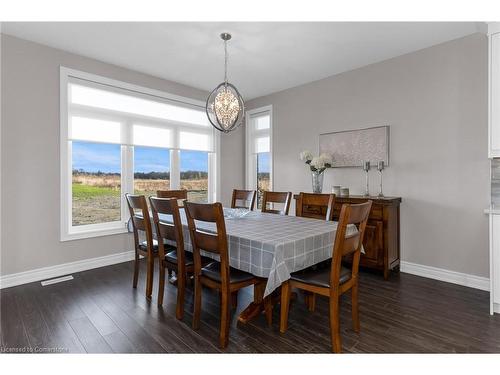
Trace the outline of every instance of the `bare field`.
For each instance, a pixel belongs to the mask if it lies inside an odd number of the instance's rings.
[[[72,197],[72,213],[74,226],[101,223],[120,220],[121,188],[121,179],[119,175],[104,174],[100,175],[94,174],[78,174],[73,174],[72,185],[73,192]],[[202,202],[207,201],[208,179],[192,179],[188,180],[181,180],[181,188],[189,190],[188,195],[188,199],[193,201]],[[140,179],[134,179],[134,188],[135,194],[141,194],[147,196],[156,195],[156,190],[168,190],[170,187],[170,180]]]

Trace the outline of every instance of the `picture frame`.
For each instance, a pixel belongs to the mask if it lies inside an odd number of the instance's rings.
[[[387,125],[359,129],[325,133],[319,134],[319,154],[326,153],[332,155],[334,161],[333,168],[346,168],[361,167],[364,161],[370,161],[371,165],[377,165],[378,162],[384,160],[385,166],[389,166],[390,134],[390,127]]]

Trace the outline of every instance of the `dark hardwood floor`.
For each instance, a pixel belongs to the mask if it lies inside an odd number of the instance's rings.
[[[163,310],[156,306],[157,285],[155,280],[152,304],[145,297],[144,263],[138,289],[132,289],[132,262],[73,274],[74,280],[43,287],[37,282],[0,291],[1,321],[0,347],[2,351],[111,352],[140,353],[212,353],[221,352],[218,346],[219,317],[218,296],[213,292],[205,291],[203,296],[201,326],[198,332],[191,329],[192,289],[188,290],[184,322],[175,318],[175,288],[167,283]],[[363,272],[361,276],[360,295],[361,334],[354,333],[351,328],[349,295],[342,297],[341,322],[344,353],[411,353],[500,352],[500,316],[490,317],[489,312],[489,293],[407,274],[394,274],[387,282],[378,274]],[[330,344],[327,300],[318,296],[315,313],[307,312],[301,294],[291,305],[288,331],[283,335],[279,333],[279,306],[275,308],[273,328],[268,327],[263,315],[248,325],[236,324],[236,316],[252,300],[252,289],[245,289],[240,292],[237,310],[234,315],[227,353],[330,353]]]

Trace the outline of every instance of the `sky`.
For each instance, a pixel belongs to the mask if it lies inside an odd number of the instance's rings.
[[[258,164],[257,166],[259,174],[260,173],[269,173],[270,171],[270,153],[260,153],[258,156],[257,160]]]
[[[92,143],[91,142],[73,141],[72,149],[73,157],[73,169],[82,169],[88,172],[120,173],[121,165],[121,158],[120,145]],[[169,171],[170,163],[170,157],[169,150],[165,149],[135,146],[134,149],[134,172],[165,172]],[[208,157],[207,152],[195,151],[181,151],[180,155],[181,163],[180,167],[181,171],[204,171],[208,172]]]
[[[103,144],[75,141],[73,141],[72,148],[73,169],[82,169],[88,172],[95,172],[100,171],[106,173],[120,173],[121,165],[121,158],[120,145]]]

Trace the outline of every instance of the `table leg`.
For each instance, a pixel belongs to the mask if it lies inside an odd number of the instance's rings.
[[[272,313],[274,306],[280,304],[281,292],[281,287],[278,288],[269,295],[270,296],[263,297],[265,289],[265,283],[261,284],[254,285],[254,301],[249,304],[240,314],[238,318],[238,321],[245,324],[252,320],[258,316],[263,312],[267,313],[266,314],[266,321],[270,327],[272,323]],[[295,300],[297,296],[295,292],[292,292],[291,296],[291,300]]]
[[[250,305],[242,311],[238,318],[238,321],[244,324],[248,323],[248,322],[256,317],[261,314],[264,309],[264,297],[263,297],[265,289],[266,283],[259,283],[254,285],[254,301],[250,303]]]

